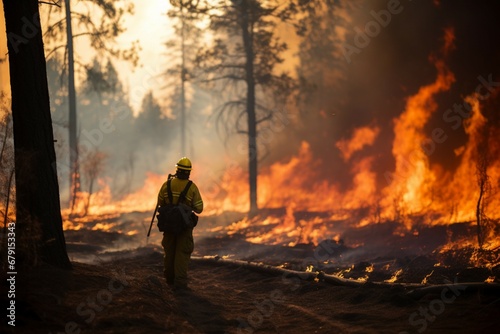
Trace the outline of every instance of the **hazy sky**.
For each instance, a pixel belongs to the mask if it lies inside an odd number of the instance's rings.
[[[127,16],[124,22],[127,31],[120,36],[118,43],[124,47],[131,44],[133,41],[138,40],[142,49],[140,52],[140,65],[132,71],[130,65],[119,62],[116,64],[122,77],[122,81],[130,90],[130,101],[135,111],[139,108],[144,94],[147,90],[152,89],[156,92],[155,96],[159,97],[161,93],[158,91],[161,81],[154,78],[166,69],[167,64],[164,56],[166,51],[165,44],[173,30],[169,23],[169,19],[166,14],[170,6],[169,1],[163,0],[153,0],[147,1],[133,0],[135,7],[135,14],[132,16]]]
[[[159,81],[154,79],[154,77],[164,71],[167,65],[164,57],[166,50],[164,43],[167,41],[172,30],[169,24],[169,19],[166,14],[170,5],[169,1],[163,0],[153,0],[147,1],[131,0],[135,5],[135,14],[132,16],[127,16],[124,23],[127,29],[119,38],[117,42],[121,47],[126,47],[134,41],[138,40],[142,49],[139,54],[140,58],[140,65],[134,69],[128,64],[121,62],[115,62],[124,85],[130,89],[130,101],[135,111],[139,108],[143,95],[150,89],[157,91],[160,86]],[[7,50],[3,10],[3,6],[0,1],[0,53],[2,57],[7,54]],[[5,62],[0,65],[0,86],[4,90],[8,89],[8,64]],[[83,55],[86,53],[84,49],[79,49],[79,53]],[[160,91],[155,94],[160,98]],[[88,58],[93,57],[89,53]]]

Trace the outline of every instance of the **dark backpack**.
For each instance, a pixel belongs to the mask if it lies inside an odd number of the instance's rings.
[[[167,192],[170,203],[162,206],[158,208],[158,213],[157,217],[158,221],[158,227],[161,232],[171,233],[177,235],[179,234],[188,228],[192,228],[196,226],[198,217],[193,213],[191,207],[182,203],[193,181],[189,181],[179,197],[178,203],[173,205],[173,198],[171,188],[171,178],[167,182]]]

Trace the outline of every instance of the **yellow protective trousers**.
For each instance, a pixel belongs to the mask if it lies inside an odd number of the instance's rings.
[[[164,275],[168,284],[177,287],[187,287],[188,281],[188,277],[187,273],[191,255],[194,249],[193,229],[189,228],[177,235],[169,233],[164,233],[163,236],[162,245],[164,249]]]

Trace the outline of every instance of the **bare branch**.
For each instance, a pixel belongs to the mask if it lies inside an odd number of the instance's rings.
[[[259,124],[265,121],[267,121],[271,119],[272,119],[272,114],[269,114],[265,116],[258,120],[256,120],[256,124]]]
[[[39,4],[45,4],[53,6],[57,6],[57,7],[61,8],[61,4],[59,2],[55,2],[54,0],[50,2],[44,1],[38,1]]]
[[[49,59],[53,53],[55,53],[58,49],[63,48],[64,48],[68,45],[66,44],[62,44],[60,45],[59,45],[53,48],[46,56],[47,59]]]
[[[203,83],[208,83],[221,80],[227,79],[239,81],[244,81],[245,79],[245,78],[234,75],[224,75],[226,76],[217,77],[209,79],[204,79],[199,81]]]

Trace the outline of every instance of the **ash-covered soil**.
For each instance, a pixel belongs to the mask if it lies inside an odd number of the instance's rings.
[[[284,209],[268,209],[250,223],[245,221],[245,214],[229,212],[214,216],[202,217],[194,231],[195,243],[194,257],[219,257],[225,259],[240,260],[271,265],[292,270],[320,272],[363,282],[383,282],[429,284],[445,284],[449,282],[500,282],[500,248],[480,251],[470,243],[474,241],[475,227],[473,223],[457,223],[446,226],[431,226],[421,225],[408,231],[398,222],[373,223],[359,228],[352,221],[330,220],[325,213],[303,212],[294,213],[297,231],[303,228],[301,221],[318,217],[324,219],[313,227],[324,232],[314,242],[303,237],[302,233],[288,233],[279,224],[286,213]],[[79,230],[69,230],[65,232],[70,258],[75,261],[89,263],[108,261],[121,256],[129,256],[130,251],[146,247],[160,247],[162,235],[153,224],[150,238],[146,237],[151,219],[150,213],[135,212],[116,216],[99,218],[85,222]],[[257,243],[249,241],[263,235],[272,236],[272,241]],[[267,219],[272,223],[260,224]]]
[[[273,233],[282,230],[278,218],[262,225],[256,218],[249,224],[241,213],[226,213],[218,216],[202,217],[195,231],[195,250],[189,272],[191,292],[173,292],[165,283],[162,274],[161,235],[154,225],[150,239],[146,237],[152,213],[134,213],[74,221],[79,230],[65,230],[69,256],[73,264],[73,270],[65,271],[47,266],[25,269],[17,274],[16,313],[16,328],[2,324],[1,333],[405,333],[496,333],[500,325],[499,249],[480,252],[472,246],[448,247],[450,242],[460,245],[460,240],[470,239],[475,227],[469,223],[459,223],[448,226],[422,226],[407,232],[394,222],[357,227],[348,221],[330,220],[325,216],[315,228],[325,227],[317,242],[304,242],[304,233]],[[294,214],[297,222],[310,216],[322,213],[298,213]],[[273,242],[253,243],[260,236],[272,236]],[[281,217],[285,212],[269,210],[268,216]]]
[[[353,287],[312,280],[302,280],[296,277],[252,270],[242,266],[197,260],[192,261],[190,269],[190,292],[174,292],[166,285],[162,277],[162,256],[159,248],[147,247],[135,251],[123,251],[113,261],[93,264],[73,263],[73,271],[63,271],[47,266],[38,267],[18,274],[19,294],[16,298],[17,314],[16,328],[3,326],[2,333],[302,333],[444,333],[494,333],[498,330],[500,309],[500,290],[491,286],[446,285],[416,294],[407,293],[415,289],[396,285],[379,286],[370,282]]]

